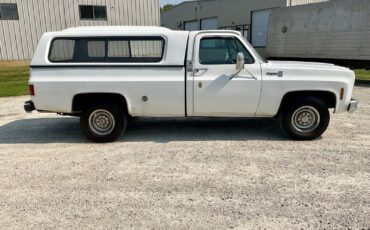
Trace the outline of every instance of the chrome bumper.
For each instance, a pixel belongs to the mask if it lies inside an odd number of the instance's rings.
[[[348,107],[348,112],[352,113],[356,111],[358,107],[358,101],[354,99],[351,99],[350,103]]]

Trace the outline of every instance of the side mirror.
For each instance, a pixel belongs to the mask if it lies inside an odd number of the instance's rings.
[[[236,70],[240,70],[244,69],[245,62],[244,55],[243,53],[239,52],[237,55],[236,66]]]
[[[239,74],[244,68],[245,62],[243,53],[238,53],[236,63],[236,72],[231,75],[230,75],[229,79],[231,80]]]

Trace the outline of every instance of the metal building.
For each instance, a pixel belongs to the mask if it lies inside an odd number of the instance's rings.
[[[308,5],[277,9],[271,11],[268,39],[267,53],[270,58],[299,59],[315,59],[320,61],[331,62],[351,66],[370,67],[370,0],[333,0],[329,2]]]
[[[317,3],[329,1],[331,0],[288,0],[287,2],[287,6],[292,6],[305,5],[315,3]]]
[[[0,60],[27,60],[31,59],[39,39],[44,32],[51,31],[62,30],[69,27],[83,26],[114,25],[135,25],[156,26],[160,26],[160,11],[159,0],[0,0]]]
[[[197,30],[220,29],[228,29],[240,31],[263,55],[267,44],[267,37],[270,13],[271,9],[310,3],[327,1],[329,0],[197,0],[195,1],[187,1],[175,6],[170,10],[161,14],[161,18],[162,26],[176,30]]]

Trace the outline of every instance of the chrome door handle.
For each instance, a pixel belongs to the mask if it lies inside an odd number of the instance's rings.
[[[205,74],[208,70],[208,68],[194,68],[193,71],[193,77],[200,77],[204,75],[202,74]]]
[[[272,76],[283,77],[284,74],[283,71],[280,71],[276,72],[267,72],[266,75],[268,76]]]
[[[202,71],[206,71],[209,69],[207,68],[194,68],[193,71],[196,72]]]

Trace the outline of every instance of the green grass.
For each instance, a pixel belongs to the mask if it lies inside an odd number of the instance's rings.
[[[28,93],[28,86],[27,82],[29,77],[29,62],[0,62],[0,97],[27,95]]]
[[[366,80],[370,81],[370,70],[360,69],[356,69],[358,70],[354,70],[356,75],[356,79],[359,80]]]
[[[29,77],[29,62],[0,62],[0,97],[27,95],[28,93],[28,86],[27,82]],[[366,80],[370,82],[370,70],[359,69],[355,70],[356,75],[356,79],[361,80]]]

